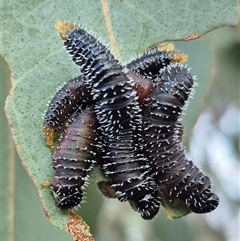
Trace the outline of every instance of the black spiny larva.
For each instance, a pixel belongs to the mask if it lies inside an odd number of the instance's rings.
[[[65,125],[69,118],[78,108],[86,106],[86,103],[90,104],[90,98],[89,93],[87,89],[84,84],[82,77],[78,76],[68,81],[57,93],[51,101],[49,105],[48,109],[44,117],[43,132],[44,136],[47,141],[47,145],[52,146],[54,142],[55,137],[62,131]]]
[[[56,176],[52,179],[50,187],[57,194],[56,205],[63,210],[67,210],[79,205],[83,197],[83,193],[82,189],[98,157],[97,156],[96,140],[97,136],[97,122],[93,111],[90,107],[77,114],[71,123],[67,127],[62,135],[59,145],[54,149],[52,154],[53,164],[53,168],[56,172]]]
[[[182,53],[174,50],[174,45],[169,43],[161,43],[156,45],[155,45],[147,50],[141,57],[133,61],[126,65],[125,70],[126,73],[130,71],[134,72],[134,73],[139,75],[140,77],[144,77],[148,79],[153,80],[159,77],[161,69],[162,69],[171,63],[175,63],[186,62],[188,57]]]
[[[147,103],[147,107],[144,112],[143,133],[146,143],[146,153],[151,161],[151,165],[156,175],[156,180],[160,196],[163,195],[169,200],[179,199],[185,202],[188,207],[195,213],[204,213],[212,211],[218,206],[219,200],[218,196],[211,192],[211,183],[209,178],[201,173],[198,168],[194,165],[192,161],[188,161],[185,156],[183,148],[179,139],[182,135],[182,127],[179,123],[179,119],[183,108],[187,100],[194,82],[194,78],[189,73],[187,69],[177,64],[170,64],[161,70],[159,78],[155,80],[156,85]]]
[[[55,25],[59,30],[65,46],[75,63],[80,66],[81,71],[84,77],[85,84],[90,91],[92,98],[96,101],[95,110],[101,133],[103,145],[102,156],[102,167],[104,174],[111,179],[113,188],[116,188],[116,195],[120,201],[129,201],[136,202],[136,211],[140,212],[143,219],[151,219],[157,214],[160,204],[157,197],[156,185],[149,173],[150,168],[145,156],[140,145],[141,141],[142,118],[140,106],[137,101],[136,91],[133,91],[134,82],[129,80],[123,72],[121,65],[107,49],[92,36],[82,29],[70,24],[60,22]]]

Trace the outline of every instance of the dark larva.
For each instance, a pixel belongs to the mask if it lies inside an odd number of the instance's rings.
[[[47,111],[44,118],[43,131],[44,136],[47,140],[47,145],[52,146],[55,138],[64,127],[69,118],[78,108],[82,106],[82,107],[86,106],[86,103],[90,104],[90,100],[89,93],[87,89],[84,84],[82,77],[79,76],[70,80],[59,90],[50,103]]]
[[[66,48],[75,63],[79,65],[85,80],[85,85],[90,89],[91,95],[96,102],[95,110],[101,133],[103,145],[102,156],[102,167],[104,174],[113,182],[112,186],[117,190],[116,194],[120,201],[132,201],[137,203],[136,211],[140,212],[144,219],[151,219],[156,215],[159,209],[160,203],[157,198],[157,194],[156,185],[149,173],[150,168],[142,151],[140,134],[142,127],[142,121],[141,110],[137,100],[136,91],[132,91],[134,82],[129,80],[123,72],[120,64],[106,48],[92,36],[85,31],[74,26],[61,22],[56,25],[60,32]]]
[[[170,55],[168,52],[162,51],[158,51],[160,52],[155,52],[144,55],[138,59],[135,60],[128,64],[125,68],[125,72],[129,72],[127,71],[130,70],[148,79],[154,80],[152,79],[154,79],[160,75],[160,70],[171,63]]]
[[[131,63],[127,64],[124,71],[127,73],[127,72],[131,71],[139,75],[148,79],[153,80],[156,78],[160,77],[160,70],[171,63],[176,63],[183,62],[187,61],[187,56],[180,52],[174,51],[174,46],[173,44],[165,43],[161,43],[156,45],[155,45],[147,50],[142,57],[132,61]]]
[[[217,207],[219,201],[218,196],[211,192],[211,183],[208,177],[202,174],[194,164],[186,159],[183,148],[180,141],[182,134],[182,127],[179,120],[181,113],[190,93],[194,80],[187,69],[175,64],[171,64],[161,70],[161,76],[156,80],[156,84],[152,94],[149,98],[148,105],[144,112],[144,128],[143,133],[146,143],[146,153],[151,161],[151,165],[156,175],[156,180],[160,196],[163,195],[170,200],[179,199],[185,201],[186,205],[194,212],[199,213],[209,212],[213,210]]]
[[[175,50],[175,46],[171,43],[165,42],[160,42],[148,48],[144,53],[145,56],[149,55],[147,54],[155,53],[163,51],[168,53],[171,63],[182,63],[187,61],[189,56],[177,50]]]
[[[96,134],[97,124],[94,113],[91,109],[88,108],[77,114],[71,123],[67,127],[62,135],[59,146],[54,149],[52,154],[53,164],[53,168],[56,172],[56,176],[52,179],[50,187],[57,195],[56,204],[60,209],[65,210],[70,209],[80,204],[83,197],[83,193],[82,189],[87,179],[89,174],[98,158],[96,144],[97,132]]]

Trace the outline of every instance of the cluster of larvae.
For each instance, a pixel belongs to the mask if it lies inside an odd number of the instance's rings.
[[[183,65],[187,58],[184,54],[175,51],[173,44],[160,44],[149,49],[140,57],[124,66],[116,59],[107,48],[94,37],[84,30],[72,24],[61,22],[56,24],[67,51],[72,58],[73,62],[79,66],[81,75],[70,80],[58,91],[50,103],[44,119],[43,131],[48,146],[53,146],[52,151],[53,168],[56,174],[51,181],[50,187],[57,196],[55,205],[64,211],[79,205],[83,198],[83,188],[94,165],[100,165],[102,173],[108,181],[99,182],[98,186],[104,195],[110,198],[116,198],[122,202],[128,201],[134,211],[139,212],[143,219],[152,219],[158,212],[163,200],[170,202],[182,201],[194,213],[205,213],[213,211],[218,205],[219,199],[217,195],[212,193],[210,179],[205,175],[190,161],[185,156],[182,140],[183,128],[181,115],[191,92],[195,79]]]

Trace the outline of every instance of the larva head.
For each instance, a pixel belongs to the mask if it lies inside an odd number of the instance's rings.
[[[109,181],[101,181],[97,183],[99,189],[105,197],[110,198],[117,198],[116,191],[116,190],[113,186],[112,188],[112,183]]]
[[[57,197],[56,202],[56,206],[62,210],[68,210],[73,208],[79,205],[82,200],[83,196],[83,194],[81,190],[77,191],[79,192],[72,193],[68,195],[62,195]]]
[[[81,189],[81,182],[79,185],[79,180],[77,179],[73,179],[62,177],[55,176],[51,181],[50,187],[53,192],[54,197],[56,193],[56,206],[62,210],[68,210],[73,208],[79,205],[81,202],[83,198],[83,192]]]
[[[206,195],[202,195],[197,199],[194,200],[189,206],[192,212],[197,213],[207,213],[212,211],[216,209],[219,204],[219,198],[216,194],[212,193],[210,193],[206,199]]]
[[[63,40],[65,41],[71,33],[78,29],[78,27],[73,24],[60,21],[58,21],[55,25],[56,28],[59,32],[62,39]]]
[[[138,200],[132,201],[133,200],[128,200],[130,205],[131,205],[132,209],[140,213],[142,218],[145,220],[150,220],[154,218],[159,211],[160,207],[160,201],[157,195],[157,192],[155,192],[151,194],[147,194],[143,197]]]

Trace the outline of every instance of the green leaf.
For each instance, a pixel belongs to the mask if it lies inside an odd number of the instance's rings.
[[[228,0],[211,1],[199,0],[178,2],[174,0],[131,1],[123,0],[108,1],[104,0],[100,1],[93,0],[85,1],[81,0],[68,2],[64,1],[19,1],[13,0],[3,2],[2,6],[1,53],[10,66],[12,73],[12,88],[6,102],[5,109],[16,148],[24,166],[37,188],[45,210],[50,220],[58,227],[65,230],[65,226],[69,221],[69,216],[61,214],[55,206],[53,198],[49,190],[41,185],[44,181],[51,179],[54,173],[51,167],[50,151],[46,146],[41,132],[43,123],[42,116],[46,112],[48,102],[55,93],[57,88],[71,78],[74,74],[78,74],[78,68],[74,65],[65,51],[58,33],[53,26],[57,20],[66,20],[77,23],[81,26],[86,26],[86,29],[93,32],[113,49],[116,56],[123,61],[127,61],[141,53],[148,47],[164,40],[181,40],[194,33],[200,36],[216,28],[223,26],[234,26],[237,21],[238,1]]]

